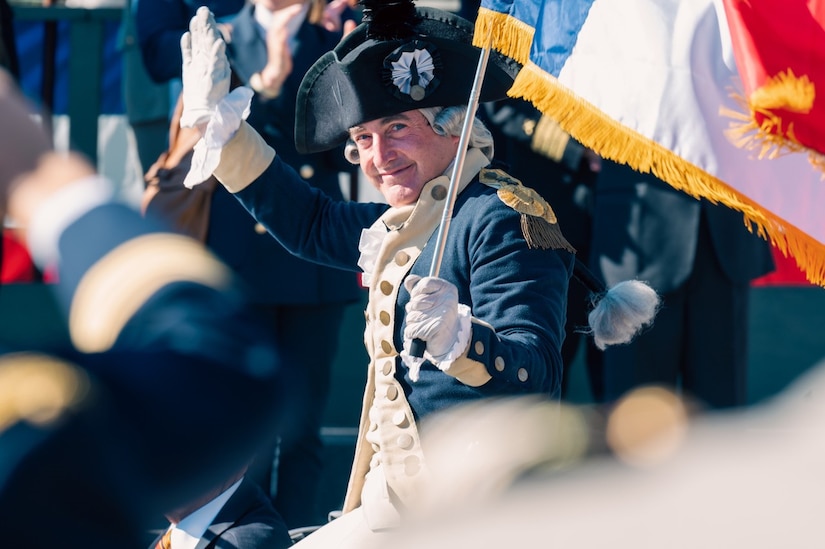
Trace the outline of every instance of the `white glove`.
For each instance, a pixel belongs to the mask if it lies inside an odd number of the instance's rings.
[[[441,278],[409,275],[404,283],[411,297],[406,306],[405,329],[404,333],[405,349],[409,349],[411,341],[416,338],[426,341],[426,353],[437,362],[451,351],[457,340],[459,329],[458,290],[453,284]]]
[[[181,37],[183,98],[183,110],[180,121],[181,127],[194,127],[210,121],[216,106],[229,92],[230,80],[230,69],[225,50],[226,46],[213,15],[206,6],[201,6],[190,22],[190,30]]]

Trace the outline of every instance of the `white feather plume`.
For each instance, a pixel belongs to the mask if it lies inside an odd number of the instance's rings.
[[[589,314],[588,319],[591,333],[598,348],[604,350],[607,346],[627,343],[633,339],[639,332],[652,323],[660,305],[660,297],[648,284],[637,280],[628,280],[617,284],[600,297],[594,308]]]

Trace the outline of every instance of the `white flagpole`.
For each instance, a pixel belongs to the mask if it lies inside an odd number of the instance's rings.
[[[492,28],[490,28],[485,45],[481,51],[464,121],[458,147],[456,158],[454,162],[443,213],[440,221],[433,258],[429,273],[430,277],[437,277],[439,273],[444,251],[445,244],[451,221],[460,180],[463,170],[473,124],[478,107],[481,89],[490,55],[492,38]],[[422,357],[426,346],[424,341],[417,338],[411,342],[410,355],[416,357]]]
[[[491,49],[492,35],[492,30],[489,31],[486,44],[481,52],[471,92],[466,116],[464,120],[456,157],[454,162],[444,209],[439,227],[433,259],[430,270],[429,276],[438,277],[443,256],[447,233],[448,233],[460,179],[462,174],[474,119],[478,108],[480,93],[488,62]]]

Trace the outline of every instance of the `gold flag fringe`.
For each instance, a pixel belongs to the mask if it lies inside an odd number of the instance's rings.
[[[529,61],[529,56],[534,34],[534,29],[525,23],[508,15],[484,8],[479,8],[475,26],[473,45],[482,48],[486,45],[485,38],[492,32],[492,48],[524,65]]]
[[[509,95],[531,101],[541,112],[557,121],[562,128],[583,144],[605,158],[629,165],[640,172],[651,173],[674,187],[696,198],[704,198],[714,203],[719,203],[743,213],[745,227],[770,240],[784,255],[791,254],[810,282],[825,287],[825,245],[804,232],[771,213],[717,178],[704,171],[652,140],[610,118],[590,103],[578,97],[552,76],[542,70],[532,62],[527,62],[518,75]]]
[[[742,212],[745,226],[771,242],[786,256],[790,253],[811,283],[825,286],[825,244],[768,211],[715,177],[707,173],[650,139],[608,117],[593,105],[577,96],[528,59],[535,29],[516,18],[484,8],[479,8],[473,44],[483,48],[483,39],[492,31],[492,47],[524,65],[508,95],[529,100],[544,114],[556,120],[565,131],[603,157],[629,165],[638,171],[652,173],[675,188],[697,198],[704,198]],[[792,73],[776,77],[769,88],[754,96],[754,103],[763,107],[780,103],[803,109],[811,89],[803,79],[797,79]],[[816,166],[825,167],[825,156],[809,151],[809,157]]]

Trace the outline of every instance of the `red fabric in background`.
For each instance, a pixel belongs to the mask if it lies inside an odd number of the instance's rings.
[[[772,252],[776,268],[774,271],[754,280],[752,286],[756,287],[773,286],[812,286],[807,280],[804,273],[797,265],[795,260],[791,257],[786,257],[777,248],[773,247]]]
[[[3,254],[0,272],[0,283],[6,284],[10,283],[31,282],[35,281],[38,277],[30,256],[27,250],[10,232],[4,231],[2,234],[3,241],[2,246]]]
[[[54,268],[47,269],[44,273],[40,273],[35,267],[26,247],[22,245],[13,232],[6,231],[2,232],[3,243],[2,250],[3,254],[0,271],[0,284],[25,283],[53,283],[57,281],[57,274]]]
[[[790,133],[803,146],[825,154],[825,97],[822,93],[825,88],[825,9],[825,2],[801,0],[724,0],[725,8],[736,62],[745,90],[745,97],[749,97],[757,89],[763,86],[768,79],[790,69],[797,78],[807,76],[815,87],[816,96],[811,111],[807,113],[778,108],[768,111],[782,120],[781,129],[773,128],[771,133],[787,137]],[[764,114],[755,113],[754,118],[759,126],[766,118]]]

